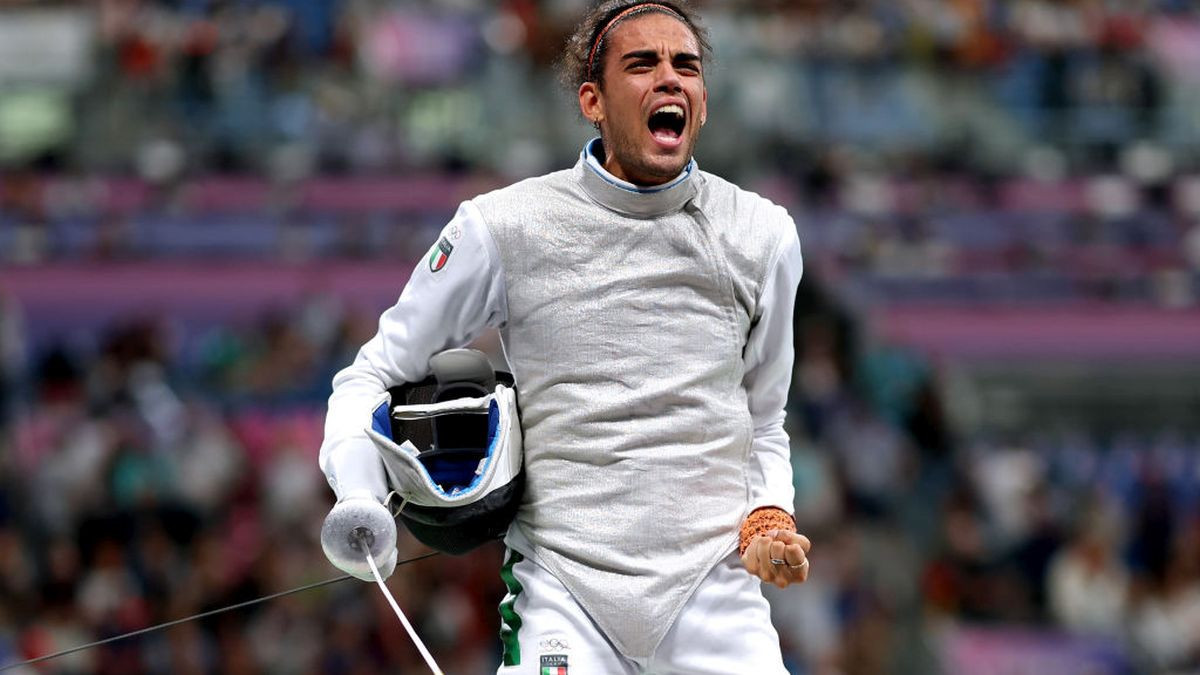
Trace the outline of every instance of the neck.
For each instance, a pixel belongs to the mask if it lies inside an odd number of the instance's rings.
[[[694,160],[690,161],[679,175],[668,181],[650,186],[634,184],[608,170],[603,159],[603,149],[599,138],[585,144],[578,170],[583,187],[597,203],[619,213],[639,217],[654,217],[678,210],[695,195],[699,171]]]
[[[605,169],[613,176],[632,185],[644,188],[650,188],[668,183],[678,177],[679,173],[666,177],[650,178],[632,176],[626,171],[624,166],[617,161],[613,153],[608,152],[608,147],[601,136],[600,143],[596,143],[595,150],[597,158]]]

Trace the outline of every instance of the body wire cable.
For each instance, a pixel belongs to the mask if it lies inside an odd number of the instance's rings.
[[[321,581],[268,595],[255,599],[173,620],[119,635],[81,645],[32,659],[0,666],[0,672],[45,661],[113,642],[167,628],[191,621],[238,609],[293,594],[344,581],[355,577],[349,574]],[[438,550],[427,553],[397,562],[397,567],[438,555]],[[432,663],[430,658],[406,621],[402,618],[405,626],[416,641],[428,661]],[[381,580],[373,561],[368,554],[368,559],[376,580]],[[384,591],[395,609],[395,602],[384,586]],[[434,671],[440,675],[441,671],[434,667]]]
[[[411,638],[430,669],[436,675],[444,675],[442,671],[402,611],[384,582],[384,580],[380,574],[368,547],[364,546],[365,558],[380,589]]]

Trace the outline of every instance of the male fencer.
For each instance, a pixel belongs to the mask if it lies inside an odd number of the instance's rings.
[[[803,265],[795,223],[784,209],[699,168],[692,152],[707,118],[705,68],[711,48],[697,14],[682,0],[608,0],[591,11],[570,38],[561,64],[585,119],[598,130],[573,167],[521,182],[463,202],[353,363],[335,376],[320,463],[342,507],[384,508],[389,477],[371,433],[372,413],[385,390],[429,377],[434,355],[467,344],[487,326],[498,327],[515,382],[523,441],[524,491],[504,540],[509,552],[500,576],[509,590],[501,608],[502,673],[784,673],[781,650],[759,583],[787,586],[807,579],[809,540],[796,532],[788,438],[782,424],[792,365],[793,304]]]

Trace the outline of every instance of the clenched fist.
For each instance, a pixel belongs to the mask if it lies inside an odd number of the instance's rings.
[[[802,583],[808,578],[809,568],[807,554],[811,547],[811,541],[803,535],[785,530],[775,530],[753,538],[742,555],[742,561],[748,571],[758,577],[763,581],[783,588],[793,583]]]

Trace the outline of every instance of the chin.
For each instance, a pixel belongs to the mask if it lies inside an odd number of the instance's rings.
[[[664,180],[671,180],[680,174],[686,167],[690,158],[688,155],[680,158],[672,158],[670,161],[659,164],[659,176]]]
[[[619,163],[625,168],[626,179],[635,184],[648,186],[660,184],[670,181],[680,174],[691,160],[693,143],[686,141],[673,148],[665,148],[651,140],[647,143],[640,141],[629,142],[630,138],[623,143],[619,139],[613,149],[619,159]]]
[[[647,186],[657,185],[668,182],[680,174],[687,164],[687,160],[664,162],[659,157],[642,163],[637,168],[636,173],[630,171],[629,181],[636,185]]]
[[[647,173],[651,173],[662,182],[673,179],[682,172],[689,162],[692,156],[690,143],[666,154],[657,148],[652,152],[645,156],[643,165]]]

